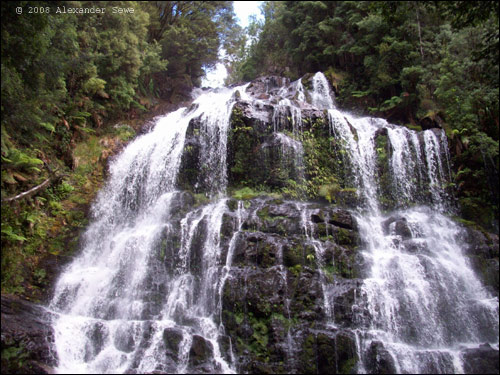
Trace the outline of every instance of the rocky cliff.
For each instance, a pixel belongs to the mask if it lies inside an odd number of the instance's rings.
[[[140,284],[141,310],[119,329],[111,324],[125,306],[118,298],[101,310],[86,329],[90,344],[83,349],[85,362],[98,362],[108,345],[118,351],[129,372],[168,372],[217,373],[225,371],[224,362],[239,373],[394,373],[401,369],[394,350],[377,337],[362,333],[372,327],[374,316],[380,312],[370,309],[369,295],[362,288],[375,261],[366,251],[372,239],[360,225],[361,206],[369,204],[370,197],[359,193],[364,188],[355,175],[357,166],[350,156],[348,146],[331,124],[330,104],[313,89],[313,76],[309,75],[294,84],[280,77],[262,77],[234,94],[226,140],[220,129],[208,136],[206,119],[201,115],[190,119],[181,152],[175,190],[169,200],[168,219],[163,219],[158,234],[150,241],[151,255],[143,264],[150,270]],[[381,127],[374,135],[374,175],[378,182],[377,194],[384,216],[380,236],[388,236],[399,253],[415,255],[431,276],[436,242],[424,241],[422,232],[404,215],[390,212],[401,205],[411,208],[415,204],[406,202],[393,180],[395,154],[400,151],[390,142],[392,128]],[[4,350],[15,351],[23,345],[28,348],[30,363],[53,366],[57,361],[52,344],[54,332],[46,322],[54,316],[25,302],[14,302],[2,299],[2,328],[2,357],[2,371],[4,366]],[[498,349],[487,342],[429,353],[418,349],[415,354],[428,372],[454,372],[453,362],[459,359],[465,373],[498,373]],[[461,228],[458,233],[471,264],[492,293],[498,295],[498,237],[472,229]],[[220,191],[213,180],[213,161],[206,158],[208,148],[225,143],[224,158],[227,174],[216,180],[227,182],[227,195],[213,194]],[[422,173],[416,173],[411,183],[423,189],[409,187],[408,191],[421,204],[445,195],[428,187],[431,181]],[[119,197],[127,203],[126,209],[135,214],[145,193],[142,187],[129,203],[127,196],[135,192],[130,188]],[[412,132],[413,151],[420,156],[426,152],[424,134]],[[112,281],[118,285],[124,284],[132,269],[121,259],[124,266]],[[411,322],[402,329],[408,342],[419,337]],[[344,117],[337,121],[344,121],[355,142],[359,138],[351,119]],[[78,288],[71,294],[67,290],[53,304],[57,308],[78,292]],[[134,257],[140,257],[138,239],[126,243]],[[174,323],[165,327],[154,320],[163,313]],[[156,362],[147,367],[142,360],[152,352]],[[107,297],[122,297],[123,289],[115,289]],[[36,326],[27,330],[19,324],[20,319]],[[495,334],[486,332],[480,336],[495,339]],[[104,251],[113,252],[117,239]],[[412,309],[401,310],[411,320]],[[391,265],[397,272],[400,265],[395,261]],[[438,138],[439,132],[428,135],[433,140]],[[446,305],[438,311],[446,317]],[[211,330],[216,331],[214,335],[202,334]],[[42,365],[37,371],[50,371]],[[136,181],[130,176],[130,187]]]

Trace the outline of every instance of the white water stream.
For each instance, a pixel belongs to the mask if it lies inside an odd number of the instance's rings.
[[[460,240],[463,236],[461,227],[445,216],[451,210],[445,186],[449,179],[449,170],[446,139],[443,130],[426,130],[420,138],[413,131],[391,125],[382,119],[360,118],[332,109],[329,113],[333,133],[343,139],[351,164],[352,180],[362,204],[357,210],[356,216],[364,246],[363,254],[371,267],[370,276],[364,280],[361,292],[363,308],[368,310],[369,319],[359,323],[366,328],[361,334],[364,347],[361,351],[361,359],[373,340],[382,342],[394,360],[397,373],[463,372],[459,350],[468,345],[486,342],[498,345],[498,299],[491,296],[483,287],[470,267],[462,251]],[[380,191],[377,160],[376,137],[386,128],[392,153],[389,160],[393,187],[398,205],[395,210],[383,213],[380,207]]]
[[[50,307],[59,313],[54,325],[59,364],[58,371],[62,373],[113,373],[130,371],[147,372],[186,372],[189,351],[195,334],[204,337],[213,352],[213,371],[228,373],[233,371],[221,356],[218,341],[218,315],[216,299],[220,269],[217,265],[220,256],[219,235],[226,199],[220,199],[199,209],[187,213],[182,220],[178,251],[170,261],[178,266],[170,273],[162,262],[166,255],[166,240],[174,235],[169,218],[178,207],[183,195],[175,189],[187,128],[192,119],[200,118],[205,141],[201,148],[200,162],[208,170],[206,183],[212,196],[225,192],[226,180],[226,145],[229,120],[235,91],[244,87],[208,92],[195,99],[192,111],[182,108],[160,119],[152,132],[136,138],[111,165],[111,178],[93,206],[93,222],[85,233],[82,252],[60,277]],[[178,358],[165,358],[164,330],[173,327],[182,335],[178,350]],[[205,231],[203,244],[193,243],[201,233]]]
[[[58,315],[54,325],[60,373],[188,372],[197,366],[193,359],[198,344],[211,352],[212,362],[202,371],[226,373],[235,372],[233,353],[222,353],[220,338],[225,332],[221,320],[221,293],[231,267],[235,243],[247,214],[240,201],[237,212],[237,226],[229,243],[228,255],[222,259],[220,231],[226,206],[225,190],[227,185],[226,151],[230,116],[236,89],[248,100],[244,87],[205,92],[197,98],[190,110],[182,108],[160,119],[153,130],[132,142],[111,164],[110,179],[93,206],[93,221],[84,235],[82,251],[59,278],[50,308]],[[442,130],[429,130],[419,133],[392,125],[381,119],[356,117],[336,109],[327,81],[320,72],[313,77],[308,106],[327,111],[332,135],[341,140],[351,168],[349,184],[357,189],[360,206],[354,211],[363,241],[363,255],[372,268],[360,291],[359,308],[368,312],[366,319],[359,319],[357,333],[361,363],[357,370],[366,371],[365,354],[373,341],[381,341],[394,360],[397,372],[406,373],[464,371],[458,353],[461,346],[488,342],[498,345],[498,300],[487,293],[472,271],[463,254],[460,241],[462,229],[445,215],[450,207],[448,194],[443,186],[450,180],[446,138]],[[212,203],[184,212],[182,193],[175,188],[189,122],[198,118],[203,141],[200,148],[200,171]],[[284,155],[291,154],[299,171],[303,171],[303,150],[301,143],[281,132],[287,119],[292,125],[294,135],[301,131],[302,117],[300,104],[306,101],[306,90],[299,79],[290,85],[296,94],[296,99],[282,98],[274,108],[273,125]],[[397,207],[389,213],[381,210],[376,136],[385,130],[390,147],[388,160]],[[322,249],[310,226],[310,214],[298,203],[303,212],[302,225],[306,237],[321,259]],[[333,285],[321,277],[328,324],[334,327],[334,306],[330,296]],[[288,330],[289,354],[298,351]],[[171,217],[180,217],[180,227],[174,227]]]

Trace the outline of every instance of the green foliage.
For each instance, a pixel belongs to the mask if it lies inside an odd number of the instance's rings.
[[[16,373],[23,370],[24,363],[29,359],[29,353],[22,343],[18,346],[10,346],[2,347],[1,357],[2,363],[2,369],[7,372],[12,373]]]
[[[103,177],[102,161],[109,155],[107,145],[129,140],[137,134],[128,124],[113,128],[109,125],[145,111],[156,101],[152,97],[172,98],[172,91],[185,95],[194,85],[198,85],[206,67],[212,66],[217,62],[219,46],[224,45],[228,47],[240,37],[234,19],[231,2],[143,2],[73,1],[66,5],[76,8],[105,7],[107,12],[81,15],[55,13],[59,3],[39,1],[28,5],[50,8],[50,12],[18,15],[15,7],[26,7],[28,3],[16,1],[1,4],[2,17],[1,32],[2,114],[1,118],[2,198],[14,196],[30,189],[51,177],[52,173],[68,175],[63,181],[57,180],[35,196],[2,205],[2,289],[14,293],[29,292],[33,282],[40,283],[44,278],[37,264],[47,254],[70,250],[67,239],[71,232],[85,225],[86,219],[81,207],[89,203]],[[111,7],[134,8],[134,13],[122,14],[112,12]]]
[[[115,124],[115,129],[114,133],[118,136],[120,140],[125,141],[129,140],[130,139],[136,135],[136,133],[134,129],[130,126],[125,124],[117,126]]]
[[[256,192],[249,187],[244,187],[244,188],[234,191],[232,195],[235,199],[242,200],[248,200],[253,198],[259,195],[260,194]]]
[[[40,172],[39,166],[43,165],[43,161],[35,157],[33,157],[22,151],[18,149],[8,149],[2,155],[2,166],[7,169],[24,171],[29,172]]]
[[[156,74],[144,68],[141,73],[148,85],[151,77],[154,81],[154,88],[160,96],[167,98],[183,98],[187,96],[191,88],[199,85],[206,69],[213,68],[218,60],[219,47],[224,46],[228,52],[232,53],[235,47],[232,42],[240,38],[241,30],[236,24],[231,1],[221,1],[199,2],[193,1],[175,1],[171,2],[144,3],[144,10],[149,14],[151,21],[149,26],[148,39],[151,46],[149,51],[154,52],[150,60],[148,56],[148,65],[154,69]],[[168,61],[168,71],[162,66]],[[156,57],[157,52],[161,58],[161,63]]]
[[[92,147],[76,147],[87,150],[80,155],[80,165],[71,176],[52,185],[35,196],[7,204],[2,204],[2,290],[12,293],[35,293],[35,289],[44,285],[49,275],[47,270],[39,267],[39,260],[48,254],[68,253],[72,251],[76,243],[68,241],[67,237],[75,237],[74,231],[85,225],[87,221],[86,217],[81,207],[88,204],[94,195],[98,184],[94,179],[102,178],[102,166],[95,162],[92,153],[87,151]],[[91,144],[95,142],[95,137],[86,141]]]
[[[7,226],[7,224],[4,228],[3,224],[1,230],[2,236],[2,240],[5,241],[20,241],[22,242],[27,240],[24,236],[16,234],[13,230],[11,226]]]
[[[456,167],[471,170],[468,175],[461,174],[462,181],[457,181],[459,197],[489,201],[489,206],[498,207],[498,138],[499,94],[498,77],[498,2],[389,2],[385,1],[373,2],[270,2],[263,3],[264,22],[251,25],[251,42],[232,65],[232,82],[252,79],[261,74],[277,73],[295,79],[309,72],[324,71],[335,89],[337,103],[348,108],[385,117],[392,122],[403,124],[415,129],[441,125],[447,132]],[[306,161],[308,172],[308,196],[319,195],[332,200],[336,181],[319,181],[327,177],[312,156]],[[312,150],[318,146],[316,139],[304,139],[304,147]]]

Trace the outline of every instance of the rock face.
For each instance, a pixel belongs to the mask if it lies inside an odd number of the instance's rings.
[[[221,312],[219,318],[223,332],[219,337],[220,355],[241,373],[355,373],[359,360],[356,347],[356,339],[351,329],[356,325],[354,313],[365,265],[358,251],[360,240],[356,222],[349,211],[329,204],[289,201],[268,196],[260,196],[242,201],[229,198],[222,216],[220,231],[221,263],[229,257],[231,265],[220,293]],[[169,234],[162,243],[165,253],[160,252],[165,259],[176,259],[172,252],[181,241],[182,220],[187,211],[195,213],[204,209],[189,192],[179,195],[178,205],[172,208]],[[186,371],[197,373],[216,373],[222,371],[214,359],[214,345],[199,335],[193,335],[188,357]],[[189,266],[194,275],[199,274],[203,260],[202,249],[208,235],[208,225],[203,218],[193,233]],[[173,366],[164,368],[174,371],[183,336],[179,328],[166,328],[163,333],[166,355]],[[169,261],[168,267],[175,269],[175,261]],[[329,289],[323,288],[328,279]]]
[[[368,364],[370,369],[372,373],[381,374],[393,374],[397,372],[395,366],[394,361],[389,352],[384,348],[383,344],[379,341],[373,341],[370,346],[367,354],[368,358]]]
[[[163,372],[177,372],[181,361],[185,361],[183,371],[194,373],[218,373],[223,371],[216,357],[220,356],[240,373],[304,373],[339,374],[356,373],[360,368],[358,328],[368,320],[362,300],[361,286],[370,266],[360,252],[363,245],[352,209],[359,203],[356,190],[350,185],[349,162],[343,155],[340,142],[331,134],[326,113],[303,102],[300,117],[289,107],[278,104],[308,94],[281,77],[265,77],[250,83],[246,93],[256,99],[252,102],[239,98],[233,107],[227,142],[227,174],[228,190],[235,198],[224,198],[225,206],[216,240],[220,254],[214,267],[224,278],[216,295],[217,316],[212,317],[218,328],[218,340],[209,340],[191,330],[197,324],[180,307],[171,314],[176,326],[160,329]],[[143,287],[147,292],[141,317],[144,323],[143,335],[135,338],[125,330],[117,335],[113,345],[123,353],[134,353],[134,362],[129,371],[134,372],[151,339],[151,318],[160,316],[162,307],[160,303],[167,293],[167,280],[182,266],[197,285],[203,277],[205,257],[204,246],[214,224],[203,210],[209,204],[207,177],[210,171],[203,167],[201,159],[207,140],[203,139],[202,118],[192,119],[187,130],[177,182],[178,191],[170,208],[168,222],[156,243],[157,254],[147,261],[163,273],[156,280],[153,273],[145,278]],[[16,361],[9,361],[8,372],[47,372],[57,363],[52,351],[53,334],[45,310],[26,302],[2,296],[2,346],[32,367],[15,367]],[[469,243],[468,255],[486,284],[498,295],[498,237],[487,237],[479,231],[467,230],[464,241]],[[382,209],[394,208],[396,199],[390,186],[388,161],[392,153],[386,128],[374,135],[377,148],[376,172],[381,182]],[[425,257],[429,250],[414,236],[406,218],[395,215],[387,219],[382,226],[385,233],[401,243],[401,251]],[[391,354],[381,341],[373,340],[364,351],[363,365],[368,373],[395,374],[397,367]],[[466,373],[498,371],[498,350],[487,346],[461,351]],[[97,325],[92,334],[93,347],[84,355],[93,360],[103,349],[101,328]],[[248,196],[237,197],[237,190],[250,189]],[[305,86],[312,84],[307,75],[301,82]],[[268,193],[254,193],[261,188]],[[429,373],[438,371],[429,366]]]
[[[358,361],[354,336],[347,328],[352,326],[352,310],[359,281],[356,277],[361,268],[360,259],[357,255],[359,239],[355,223],[349,212],[323,205],[291,202],[262,197],[247,201],[247,218],[241,225],[242,230],[235,235],[233,262],[222,294],[222,321],[227,334],[232,338],[232,349],[238,365],[238,371],[244,373],[347,373],[354,369]],[[324,277],[339,285],[331,290],[323,290],[321,281]],[[335,301],[335,312],[329,311],[331,300]],[[312,235],[308,239],[305,233],[306,226]],[[226,215],[226,222],[231,221],[231,212]],[[334,320],[338,328],[330,327]]]
[[[466,374],[499,374],[499,351],[493,348],[489,344],[485,344],[481,345],[477,348],[469,349],[464,350],[461,354],[464,362],[464,370]]]
[[[53,347],[54,339],[54,334],[50,324],[50,315],[44,308],[13,296],[1,295],[1,319],[2,333],[1,337],[2,349],[2,373],[38,374],[43,373],[53,373],[52,367],[56,365],[57,361],[56,355]]]
[[[221,356],[234,365],[239,373],[350,373],[356,370],[358,362],[355,337],[351,330],[355,326],[354,307],[365,265],[358,251],[360,240],[356,222],[349,211],[329,204],[289,201],[268,196],[260,196],[242,201],[229,198],[222,216],[220,232],[221,259],[226,260],[229,256],[231,265],[220,295],[221,310],[220,321],[225,332],[218,337]],[[186,212],[196,212],[204,209],[191,193],[183,192],[171,210],[170,231],[163,242],[160,252],[165,259],[176,259],[174,252],[181,240],[182,220]],[[214,348],[211,342],[194,334],[186,370],[196,373],[212,373],[221,371],[214,359]],[[203,219],[193,233],[189,266],[193,274],[197,275],[202,267],[203,257],[201,250],[208,234],[208,223]],[[179,329],[172,327],[163,331],[166,354],[173,365],[165,368],[174,370],[183,336]],[[169,261],[169,273],[175,269],[175,261]],[[323,289],[324,280],[329,280],[331,289]]]
[[[469,258],[474,269],[490,292],[498,297],[499,293],[499,236],[491,233],[485,233],[475,229],[470,228],[466,228],[464,240],[467,245],[466,248],[466,254]]]

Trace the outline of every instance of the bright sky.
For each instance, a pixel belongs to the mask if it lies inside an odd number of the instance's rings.
[[[239,25],[244,28],[248,26],[249,22],[249,16],[255,15],[259,18],[263,18],[260,12],[259,6],[263,1],[234,1],[233,4],[234,11],[238,20]],[[227,72],[223,64],[219,63],[213,70],[207,73],[206,77],[202,80],[202,86],[209,87],[218,87],[223,86],[223,82],[226,76],[227,76]]]
[[[233,6],[235,13],[239,20],[240,27],[248,27],[248,16],[255,14],[258,18],[262,18],[259,7],[262,1],[234,1]]]

